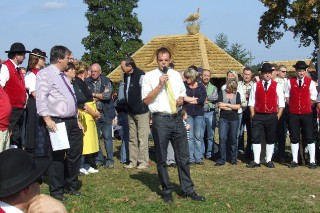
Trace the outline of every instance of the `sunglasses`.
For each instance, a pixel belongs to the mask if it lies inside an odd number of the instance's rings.
[[[288,71],[281,71],[282,73],[286,73]]]

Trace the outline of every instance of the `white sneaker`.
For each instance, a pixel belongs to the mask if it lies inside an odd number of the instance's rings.
[[[123,167],[127,169],[132,169],[136,167],[131,163],[127,165],[125,164]]]
[[[136,168],[139,169],[147,169],[148,167],[148,166],[141,164]]]
[[[89,173],[98,173],[99,171],[98,170],[93,168],[94,167],[90,167],[87,171]]]
[[[89,173],[86,169],[82,168],[80,169],[80,173],[82,173],[86,175],[90,174]]]

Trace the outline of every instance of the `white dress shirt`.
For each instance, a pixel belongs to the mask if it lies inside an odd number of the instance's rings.
[[[148,105],[151,112],[152,113],[158,112],[167,113],[172,113],[171,110],[168,97],[166,90],[166,86],[164,85],[159,93],[153,101]],[[159,79],[163,74],[158,68],[156,69],[146,73],[143,79],[142,84],[142,100],[147,97],[148,94],[157,87],[159,83]],[[181,78],[181,75],[176,71],[172,69],[169,69],[167,73],[169,76],[169,81],[172,87],[175,99],[176,100],[180,97],[185,97],[186,95],[186,89],[184,84]]]
[[[282,88],[281,84],[277,83],[276,91],[278,98],[278,107],[280,108],[284,108],[285,106],[284,95],[283,90],[283,86]],[[255,106],[255,102],[256,88],[257,83],[254,83],[251,89],[248,106],[254,107]],[[267,89],[269,89],[269,88],[271,84],[271,80],[268,81]],[[265,80],[262,80],[261,81],[263,86],[265,82]]]
[[[23,213],[23,211],[19,209],[4,202],[0,201],[0,206],[2,209],[3,210],[7,213]]]
[[[311,80],[310,87],[309,86],[310,95],[310,99],[314,101],[317,99],[317,91],[316,87],[315,82]],[[287,81],[287,86],[285,92],[285,97],[288,98],[290,97],[290,93],[291,87],[290,80]],[[305,84],[304,83],[304,78],[306,77],[304,77],[300,80],[302,81],[301,85]],[[297,77],[297,83],[299,86],[299,80]]]
[[[2,87],[5,87],[7,81],[9,80],[10,76],[9,70],[7,66],[4,64],[2,64],[0,72],[0,83]],[[10,59],[9,60],[14,64],[15,68],[19,67],[15,64],[15,62]]]

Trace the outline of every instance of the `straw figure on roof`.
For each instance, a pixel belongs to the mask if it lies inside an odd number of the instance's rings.
[[[194,13],[189,16],[184,22],[191,22],[192,24],[196,23],[194,22],[200,18],[199,9],[198,7],[197,12],[198,13]]]
[[[197,24],[196,21],[199,20],[200,16],[199,12],[199,8],[198,8],[196,13],[191,14],[184,22],[186,23],[187,21],[187,27],[186,25],[189,34],[193,35],[199,32],[200,26],[199,21]]]

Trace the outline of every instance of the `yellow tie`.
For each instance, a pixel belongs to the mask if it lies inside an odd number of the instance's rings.
[[[172,113],[176,113],[176,101],[174,97],[174,95],[171,84],[170,85],[169,79],[166,83],[166,89],[169,101],[170,106],[172,111]]]

